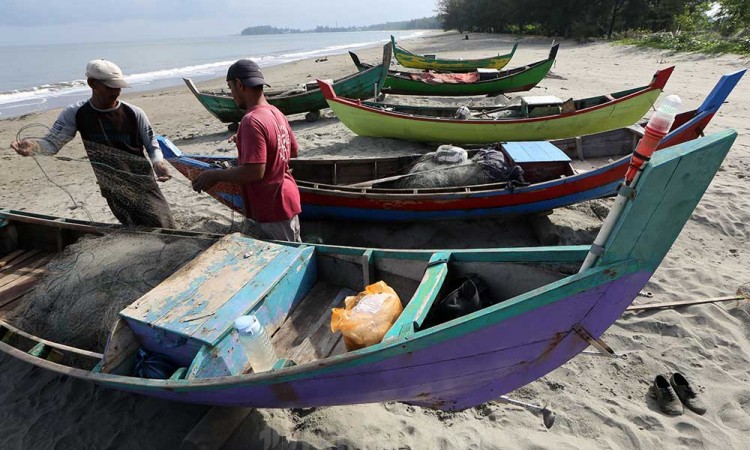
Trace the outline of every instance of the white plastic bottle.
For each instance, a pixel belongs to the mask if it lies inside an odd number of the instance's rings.
[[[277,358],[269,337],[265,329],[254,315],[239,316],[235,321],[235,328],[239,335],[239,340],[246,354],[252,368],[255,373],[271,370],[276,362]]]

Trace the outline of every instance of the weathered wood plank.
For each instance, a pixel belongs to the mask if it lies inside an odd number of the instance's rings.
[[[6,255],[1,258],[0,259],[0,270],[4,267],[15,258],[22,254],[26,252],[26,250],[20,249],[18,249]]]
[[[29,250],[16,257],[11,261],[10,261],[4,266],[0,270],[0,278],[2,277],[1,273],[2,274],[7,272],[29,260],[42,252],[38,249],[32,249],[34,250]]]
[[[46,267],[41,267],[31,271],[31,272],[0,288],[0,307],[3,307],[15,301],[34,288],[39,281],[46,272]]]
[[[0,277],[0,292],[2,292],[3,287],[9,286],[18,280],[25,279],[31,276],[43,274],[46,270],[46,265],[52,260],[51,256],[42,255],[29,261],[22,266],[16,266],[12,271],[5,274],[4,276]],[[4,300],[2,294],[0,293],[0,301]]]
[[[289,316],[272,338],[272,342],[278,357],[291,359],[297,364],[302,364],[318,359],[326,358],[337,343],[341,337],[340,333],[334,333],[330,331],[330,312],[332,308],[341,306],[345,297],[357,294],[353,290],[323,282],[318,282]]]
[[[124,320],[119,319],[115,324],[108,340],[103,357],[101,368],[101,373],[113,373],[137,351],[140,345],[135,335]]]
[[[246,313],[279,279],[285,272],[303,254],[311,253],[313,249],[304,249],[259,241],[233,235],[223,239],[129,307],[120,312],[122,316],[187,337],[191,336],[213,345],[237,316]]]

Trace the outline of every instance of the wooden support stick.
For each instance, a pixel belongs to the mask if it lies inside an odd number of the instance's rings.
[[[675,302],[669,302],[653,304],[639,305],[632,305],[625,310],[629,311],[640,311],[664,308],[673,308],[683,306],[730,301],[737,300],[746,300],[747,296],[739,295],[732,296],[720,297],[704,299]]]
[[[216,449],[220,448],[254,409],[255,408],[229,407],[212,407],[183,440],[180,448],[183,450],[203,450]]]

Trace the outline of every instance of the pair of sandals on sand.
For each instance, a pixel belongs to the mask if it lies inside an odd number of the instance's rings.
[[[656,399],[658,405],[661,412],[668,415],[675,416],[683,414],[683,404],[688,409],[699,415],[704,415],[707,409],[704,403],[699,397],[686,378],[681,373],[673,373],[668,380],[665,375],[657,375],[651,388],[651,396]]]

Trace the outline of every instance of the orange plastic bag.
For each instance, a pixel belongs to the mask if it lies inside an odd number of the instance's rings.
[[[341,330],[347,350],[355,350],[379,343],[390,328],[397,319],[403,310],[400,299],[394,290],[382,281],[366,286],[364,291],[355,296],[350,296],[345,299],[345,308],[332,308],[331,327],[332,332]]]

